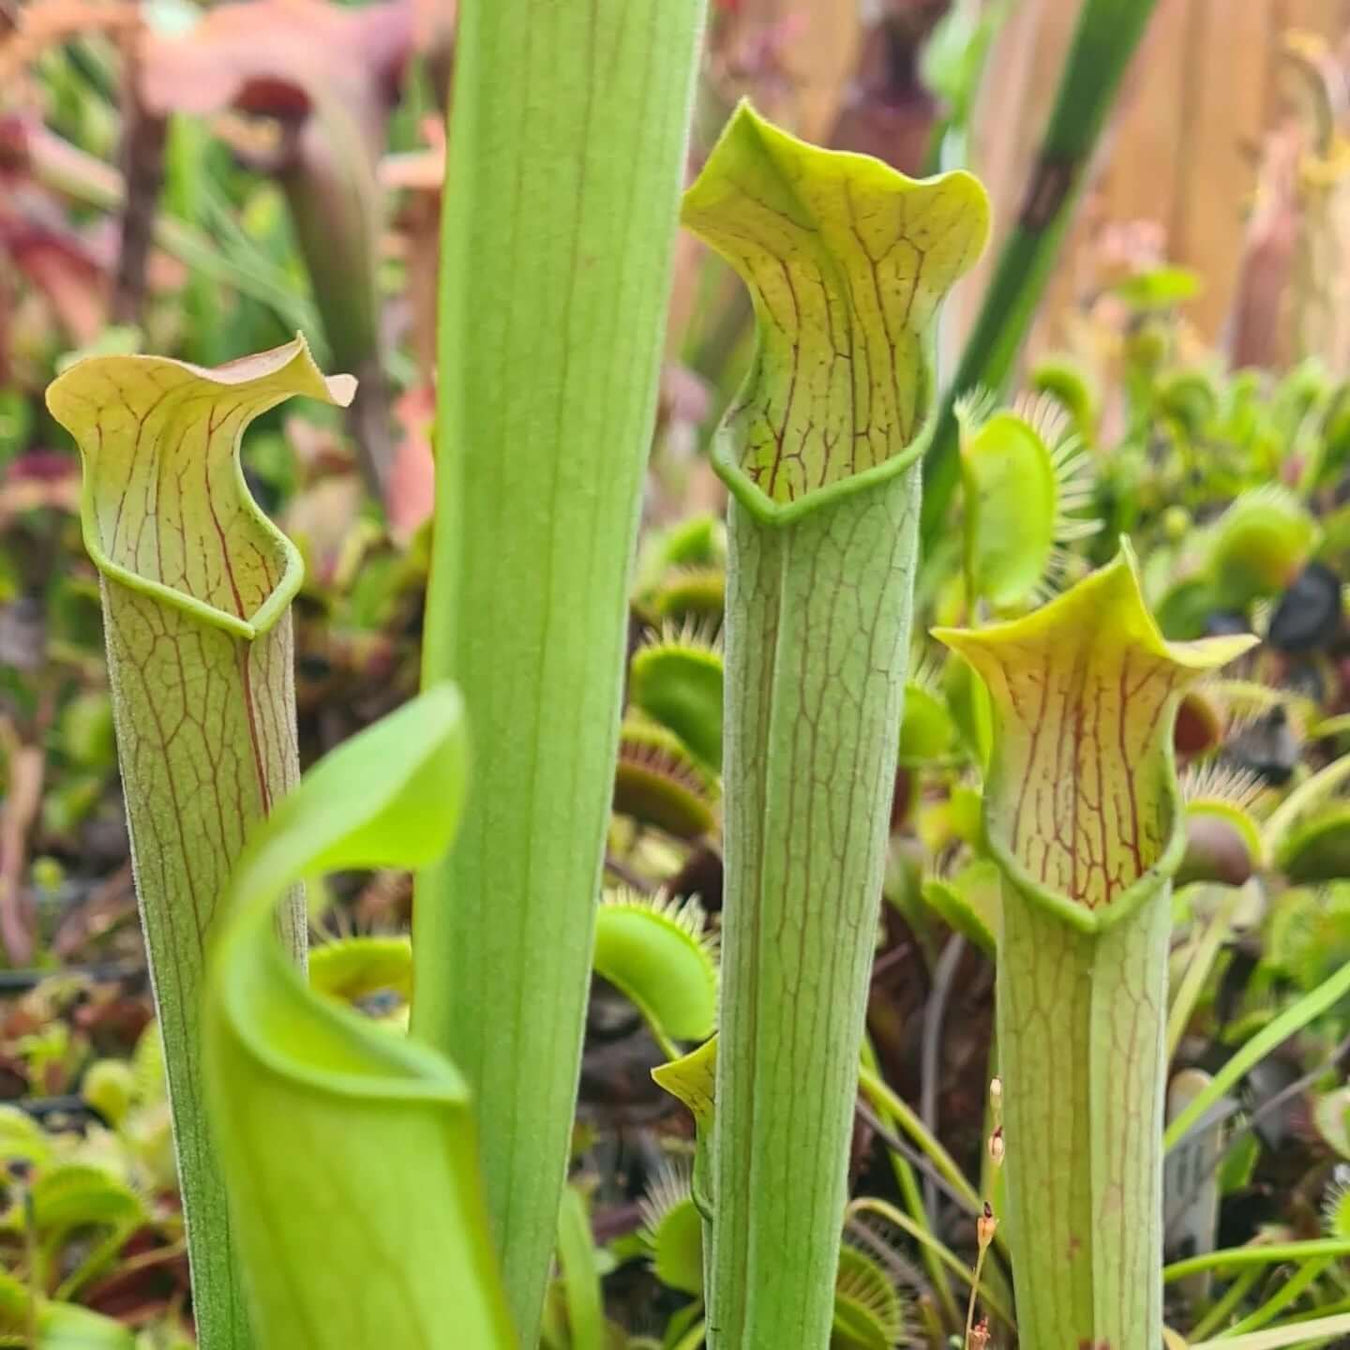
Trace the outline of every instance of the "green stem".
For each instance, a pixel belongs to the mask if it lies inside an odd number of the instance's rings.
[[[901,711],[916,533],[917,465],[786,525],[761,522],[735,500],[729,514],[726,680],[731,721],[725,759],[727,802],[723,999],[715,1126],[715,1221],[710,1344],[728,1347],[798,1344],[808,1350],[828,1344],[858,1062],[884,860],[893,760],[885,751]],[[843,652],[864,658],[866,669],[840,668]]]
[[[1324,1272],[1329,1262],[1326,1258],[1307,1262],[1267,1300],[1262,1305],[1217,1338],[1221,1340],[1244,1333],[1258,1330],[1265,1326],[1306,1292]]]
[[[1222,1326],[1234,1310],[1242,1303],[1250,1289],[1261,1276],[1260,1268],[1251,1268],[1234,1280],[1224,1294],[1210,1309],[1190,1333],[1190,1340],[1201,1339]]]
[[[598,893],[613,779],[626,631],[626,587],[654,409],[702,0],[473,0],[460,10],[444,228],[440,309],[437,503],[424,658],[425,684],[453,677],[465,696],[475,752],[465,823],[449,860],[420,873],[415,912],[415,1034],[449,1054],[474,1089],[490,1215],[522,1344],[535,1344],[570,1144]]]
[[[757,348],[753,367],[713,446],[713,462],[731,490],[726,628],[726,792],[723,996],[713,1131],[713,1223],[708,1342],[713,1348],[791,1345],[819,1350],[829,1344],[867,989],[874,950],[894,776],[894,747],[908,660],[917,525],[918,467],[931,407],[930,328],[943,293],[977,256],[987,229],[987,205],[980,187],[965,174],[915,184],[874,161],[812,148],[769,125],[742,104],[685,199],[684,221],[734,265],[756,302]]]
[[[1219,888],[1214,912],[1195,945],[1183,976],[1169,1007],[1166,1037],[1167,1062],[1171,1062],[1220,950],[1230,930],[1232,917],[1241,898],[1241,889],[1234,887]]]
[[[1163,883],[1131,913],[1101,933],[1080,933],[1047,912],[1008,879],[1005,883],[998,995],[999,1038],[1003,1057],[1008,1221],[1022,1342],[1032,1347],[1107,1343],[1114,1350],[1155,1350],[1161,1324],[1161,1145],[1165,1064],[1162,1031],[1171,889]],[[1122,1008],[1133,1010],[1122,1025]]]
[[[941,412],[937,430],[925,459],[922,543],[927,553],[942,531],[958,476],[958,430],[954,410],[958,396],[981,385],[997,391],[1005,384],[1055,264],[1093,152],[1124,75],[1158,0],[1084,0],[1048,127],[1043,138],[1017,220],[1005,241],[992,279]]]
[[[1267,1265],[1279,1262],[1301,1262],[1324,1258],[1335,1259],[1350,1257],[1350,1239],[1317,1239],[1301,1242],[1250,1246],[1219,1250],[1174,1262],[1164,1267],[1163,1276],[1165,1283],[1172,1283],[1193,1274],[1219,1269],[1242,1268]]]

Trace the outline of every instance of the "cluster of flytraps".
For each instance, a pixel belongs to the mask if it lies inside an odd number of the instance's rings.
[[[729,492],[724,652],[669,636],[634,659],[631,698],[646,716],[617,729],[625,583],[658,345],[688,90],[675,50],[693,50],[696,4],[644,5],[651,28],[609,13],[616,79],[598,96],[564,64],[513,51],[556,118],[530,123],[490,79],[492,55],[520,20],[517,1],[475,10],[455,79],[479,113],[453,122],[456,183],[447,203],[435,542],[422,696],[322,761],[297,785],[289,607],[300,559],[243,488],[237,445],[249,420],[293,394],[344,404],[352,381],[320,376],[302,341],[212,372],[153,357],[90,358],[61,376],[48,399],[84,453],[84,538],[101,572],[119,750],[167,1068],[201,1342],[207,1347],[505,1346],[551,1339],[589,1350],[609,1335],[586,1264],[585,1213],[564,1183],[591,962],[639,1005],[672,1060],[657,1077],[692,1106],[700,1132],[688,1187],[673,1179],[647,1215],[659,1275],[707,1304],[679,1341],[730,1349],[894,1345],[906,1334],[900,1297],[864,1242],[841,1248],[849,1136],[859,1082],[891,1121],[908,1117],[868,1063],[862,1035],[910,654],[922,457],[935,417],[927,344],[939,301],[984,246],[988,206],[976,180],[959,173],[916,184],[870,159],[809,148],[740,108],[684,202],[683,221],[741,272],[760,324],[756,362],[712,452]],[[1199,676],[1248,649],[1250,637],[1167,643],[1148,612],[1131,551],[1035,609],[1083,499],[1078,455],[1039,412],[962,407],[969,594],[1011,620],[936,635],[967,662],[966,691],[983,720],[985,849],[996,868],[1002,1199],[977,1200],[980,1254],[1010,1255],[1021,1346],[1155,1350],[1163,1338],[1161,1196],[1169,890],[1188,837],[1172,756],[1173,712]],[[361,1018],[322,991],[351,987],[343,953],[318,954],[305,981],[304,880],[368,865],[418,868],[408,1037]],[[706,830],[716,777],[724,784],[725,897],[720,975],[698,910],[617,897],[595,911],[618,744],[618,794],[679,836]],[[1005,1334],[1013,1310],[976,1277],[964,1321],[971,1346]],[[513,255],[506,226],[577,199],[578,221]],[[554,1248],[560,1252],[564,1328],[544,1306]],[[587,164],[572,142],[600,125],[612,141]],[[586,202],[639,201],[627,216]]]

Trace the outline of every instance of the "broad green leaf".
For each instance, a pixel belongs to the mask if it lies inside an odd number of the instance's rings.
[[[569,1350],[605,1350],[605,1330],[602,1295],[588,1210],[584,1197],[573,1185],[564,1190],[559,1218],[558,1255],[569,1336]]]
[[[218,1240],[226,1203],[206,1132],[199,1048],[199,1011],[204,953],[224,887],[249,831],[298,778],[289,603],[302,581],[299,554],[251,498],[238,460],[241,437],[251,420],[295,394],[345,405],[355,388],[349,376],[323,378],[301,337],[281,347],[211,370],[152,356],[94,356],[72,364],[48,389],[47,405],[79,445],[83,466],[81,520],[85,546],[99,571],[113,708],[136,882],[174,1113],[174,1132],[192,1262],[195,1314],[204,1344],[226,1343],[245,1320],[226,1244]],[[281,918],[293,954],[304,952],[305,922],[297,899]]]
[[[715,451],[721,471],[749,504],[784,506],[895,460],[914,445],[932,408],[933,381],[923,344],[938,302],[981,253],[988,231],[988,200],[975,178],[960,172],[916,183],[872,158],[817,149],[778,129],[742,103],[731,118],[705,168],[684,198],[683,222],[729,261],[751,290],[760,338],[752,370],[720,433]]]
[[[446,862],[419,878],[415,913],[413,1030],[454,1059],[473,1088],[492,1226],[521,1340],[533,1350],[554,1245],[578,1086],[595,910],[607,836],[628,632],[626,594],[654,418],[705,0],[479,0],[459,7],[441,254],[435,530],[423,648],[424,681],[455,680],[479,740],[474,782],[459,843]],[[706,577],[679,604],[720,603],[720,576]]]
[[[460,811],[465,755],[460,699],[451,685],[439,685],[327,756],[279,806],[251,843],[224,901],[232,917],[212,958],[205,1013],[205,1056],[212,1126],[230,1182],[230,1245],[237,1249],[250,1293],[256,1344],[281,1350],[368,1345],[458,1345],[488,1348],[514,1346],[487,1230],[467,1087],[451,1064],[416,1041],[392,1036],[311,989],[275,939],[274,909],[295,883],[339,868],[424,866],[445,851]]]
[[[860,1046],[895,781],[895,757],[909,657],[918,507],[918,466],[935,394],[927,350],[938,303],[975,260],[988,232],[988,202],[978,182],[961,172],[918,183],[865,156],[816,149],[775,128],[741,104],[685,198],[683,220],[737,270],[755,305],[757,345],[751,369],[714,441],[713,463],[730,490],[726,655],[724,985],[714,1143],[715,1216],[710,1258],[709,1323],[723,1345],[824,1345],[834,1316],[832,1290],[819,1274],[837,1266]]]

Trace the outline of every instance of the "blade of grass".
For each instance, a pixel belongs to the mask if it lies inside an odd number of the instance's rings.
[[[1262,1277],[1262,1270],[1257,1266],[1245,1271],[1233,1281],[1223,1295],[1208,1311],[1192,1330],[1191,1337],[1204,1337],[1219,1328],[1243,1301],[1252,1287]]]
[[[1324,1343],[1333,1337],[1350,1333],[1350,1314],[1288,1325],[1234,1338],[1218,1339],[1192,1344],[1187,1350],[1283,1350],[1283,1347],[1308,1346]]]
[[[1264,1327],[1306,1292],[1325,1271],[1329,1263],[1327,1258],[1305,1262],[1296,1273],[1256,1310],[1216,1338],[1221,1341],[1233,1339],[1242,1333],[1256,1331]]]
[[[1315,1239],[1300,1242],[1228,1248],[1179,1260],[1164,1267],[1163,1278],[1166,1283],[1172,1283],[1193,1274],[1214,1270],[1268,1265],[1280,1262],[1303,1262],[1324,1259],[1336,1259],[1350,1256],[1350,1239]]]
[[[1263,1058],[1350,993],[1350,964],[1346,964],[1320,985],[1299,999],[1241,1047],[1214,1076],[1212,1081],[1167,1128],[1164,1135],[1164,1146],[1167,1151],[1177,1144],[1220,1098],[1225,1095]]]

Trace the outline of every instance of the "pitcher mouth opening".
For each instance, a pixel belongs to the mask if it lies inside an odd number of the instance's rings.
[[[78,363],[56,380],[48,391],[48,408],[76,439],[84,465],[80,518],[86,549],[104,577],[244,639],[254,639],[276,623],[302,584],[304,564],[297,549],[254,500],[244,477],[239,453],[244,431],[253,419],[294,394],[341,406],[351,401],[356,383],[348,376],[324,377],[313,361],[303,336],[280,347],[212,370],[160,357],[92,357]]]

